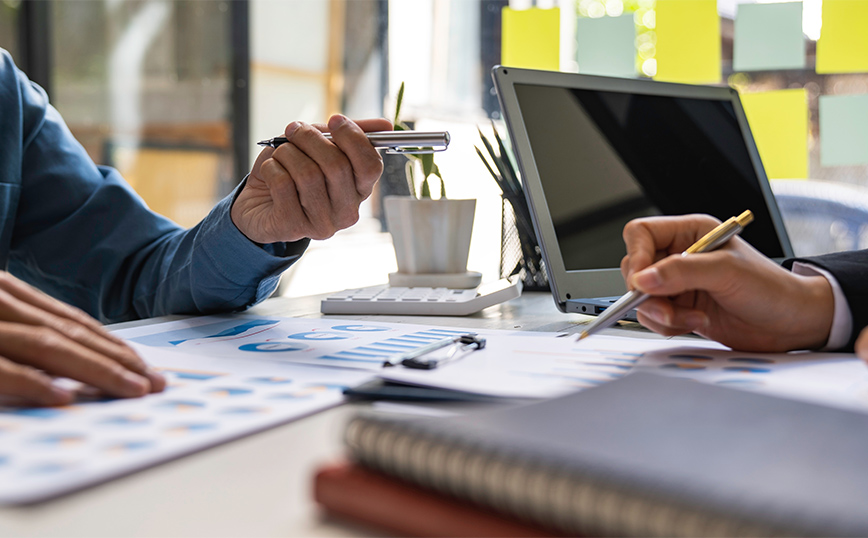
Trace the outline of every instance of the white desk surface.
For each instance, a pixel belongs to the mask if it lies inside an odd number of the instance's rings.
[[[51,501],[31,506],[0,508],[0,536],[124,537],[313,536],[366,536],[365,530],[322,519],[312,498],[312,476],[318,466],[341,457],[341,435],[346,420],[364,403],[343,406],[124,477]],[[549,293],[525,293],[522,297],[465,317],[334,316],[346,319],[420,323],[475,328],[562,331],[587,317],[558,312]],[[272,298],[249,311],[258,315],[319,317],[319,297],[289,298]],[[122,327],[176,318],[160,318],[116,326]]]

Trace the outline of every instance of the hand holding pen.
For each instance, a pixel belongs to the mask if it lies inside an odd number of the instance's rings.
[[[371,193],[383,170],[382,157],[367,137],[367,133],[389,130],[391,122],[385,119],[351,120],[341,115],[333,115],[327,125],[291,122],[282,135],[291,142],[262,149],[243,187],[231,206],[232,223],[250,240],[258,244],[289,243],[305,239],[325,239],[355,223],[359,217],[359,206]],[[304,245],[292,246],[286,254],[300,253]],[[325,138],[323,132],[328,132],[330,139]]]
[[[733,237],[741,232],[745,226],[753,220],[753,214],[748,210],[736,217],[732,217],[719,225],[703,236],[699,240],[682,252],[682,256],[716,250],[723,245]],[[630,311],[638,306],[649,298],[649,294],[637,289],[632,289],[609,307],[588,326],[579,336],[579,340],[583,339],[613,325]]]
[[[648,294],[649,298],[637,308],[640,322],[646,327],[667,337],[693,332],[737,349],[757,351],[784,351],[796,349],[816,349],[824,346],[830,330],[834,301],[830,283],[823,276],[805,276],[791,272],[762,254],[741,238],[733,237],[717,250],[686,256],[680,254],[721,223],[709,215],[688,215],[675,217],[653,217],[634,220],[626,225],[623,233],[628,253],[620,266],[630,288]]]

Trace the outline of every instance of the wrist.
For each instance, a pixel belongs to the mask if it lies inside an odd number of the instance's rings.
[[[801,321],[793,326],[793,334],[797,336],[797,344],[790,349],[820,349],[826,346],[831,332],[834,315],[834,293],[831,285],[825,277],[820,275],[807,276],[795,275],[800,286],[803,291],[803,297],[799,311],[794,313],[795,318]]]

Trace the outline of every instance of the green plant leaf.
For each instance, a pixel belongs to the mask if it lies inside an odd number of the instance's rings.
[[[421,154],[418,156],[421,162],[422,166],[423,177],[427,180],[428,176],[432,175],[436,166],[434,162],[433,154]]]
[[[399,89],[397,99],[394,119],[393,123],[396,130],[406,130],[404,129],[398,129],[398,126],[402,124],[399,119],[403,98],[405,86],[405,83],[402,81]]]

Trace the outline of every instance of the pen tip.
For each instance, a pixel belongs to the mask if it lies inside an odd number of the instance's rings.
[[[579,336],[577,340],[578,341],[580,341],[588,337],[589,335],[588,331],[582,331]]]

